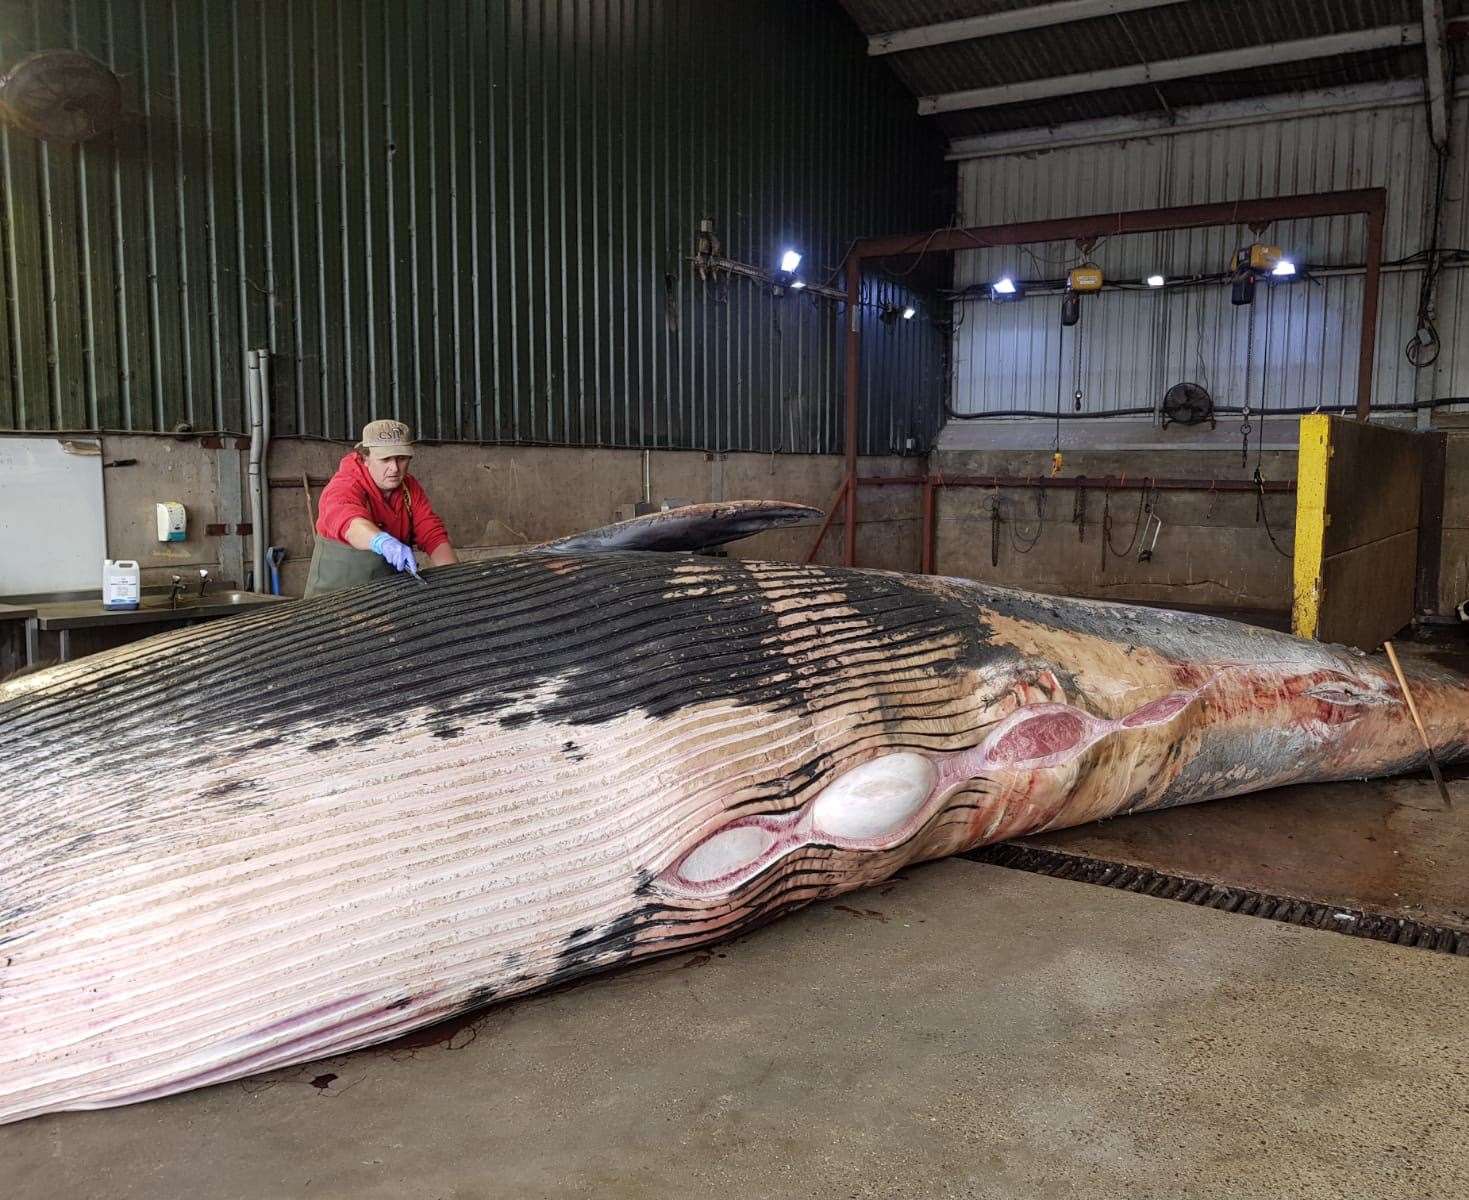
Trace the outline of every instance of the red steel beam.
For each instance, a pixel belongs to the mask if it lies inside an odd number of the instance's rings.
[[[1381,201],[1367,212],[1367,229],[1365,259],[1364,292],[1359,339],[1359,353],[1356,416],[1365,423],[1370,417],[1375,345],[1377,329],[1383,232],[1385,216],[1385,201]]]
[[[847,496],[850,489],[851,477],[844,474],[815,538],[802,560],[807,566],[812,562],[822,543],[838,509]]]
[[[922,233],[860,239],[853,248],[852,257],[860,259],[929,253],[943,253],[987,247],[1162,231],[1219,225],[1264,223],[1270,221],[1385,212],[1386,189],[1370,188],[1341,191],[1110,213],[1036,221],[963,228],[948,228]]]
[[[933,475],[926,477],[858,477],[860,486],[922,485],[926,488],[960,487],[1009,488],[1037,487],[1057,489],[1193,491],[1292,493],[1297,489],[1295,480],[1265,481],[1258,485],[1249,480],[1219,480],[1203,478],[1098,477],[1001,476]]]

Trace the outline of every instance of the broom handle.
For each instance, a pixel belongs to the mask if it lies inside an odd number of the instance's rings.
[[[1430,771],[1438,787],[1445,810],[1451,807],[1451,800],[1444,780],[1402,669],[1391,642],[1385,640],[1384,649],[1402,691],[1414,724],[1418,732],[1427,756]]]

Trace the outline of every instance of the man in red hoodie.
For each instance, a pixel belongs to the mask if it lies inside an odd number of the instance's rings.
[[[414,546],[426,553],[432,566],[449,565],[458,560],[441,520],[435,513],[422,486],[407,472],[414,450],[409,426],[395,420],[376,420],[364,426],[360,443],[344,458],[321,496],[316,525],[316,537],[306,589],[307,596],[343,590],[402,571],[418,575]]]

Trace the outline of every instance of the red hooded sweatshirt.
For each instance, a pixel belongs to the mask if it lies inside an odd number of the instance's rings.
[[[402,485],[385,495],[372,480],[365,463],[354,451],[344,456],[321,496],[316,525],[317,534],[344,543],[347,528],[355,518],[364,518],[406,544],[430,554],[449,540],[442,522],[433,509],[423,488],[412,475],[406,475]]]

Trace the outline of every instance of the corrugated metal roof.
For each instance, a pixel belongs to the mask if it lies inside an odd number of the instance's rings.
[[[884,59],[917,97],[1192,56],[1207,53],[1420,21],[1420,0],[1255,0],[1248,4],[1187,0],[1179,3],[1071,23],[899,52]],[[1113,116],[1158,112],[1171,108],[1271,94],[1419,76],[1423,69],[1423,50],[1412,46],[1302,62],[1263,63],[1259,68],[1193,79],[1085,93],[1043,101],[943,114],[930,119],[949,137]],[[865,34],[872,35],[965,17],[1039,6],[1054,0],[841,0]],[[1444,6],[1450,18],[1469,12],[1469,0],[1451,0]]]

